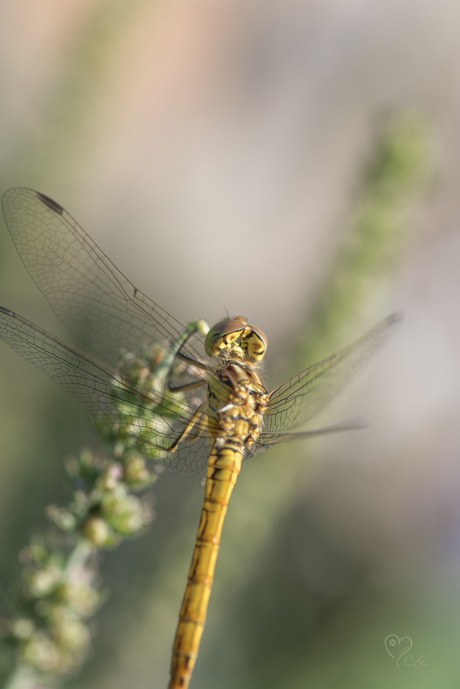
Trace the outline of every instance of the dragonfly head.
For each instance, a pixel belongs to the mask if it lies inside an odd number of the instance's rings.
[[[222,353],[228,353],[243,358],[247,361],[256,362],[260,361],[263,357],[266,351],[267,345],[267,339],[264,333],[258,328],[248,324],[246,318],[238,316],[232,319],[226,319],[219,322],[211,328],[207,334],[205,341],[205,349],[208,356],[215,357]]]

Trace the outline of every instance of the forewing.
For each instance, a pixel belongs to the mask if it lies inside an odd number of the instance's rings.
[[[341,351],[301,372],[270,393],[268,407],[263,417],[266,432],[283,432],[288,431],[310,420],[326,407],[330,402],[377,352],[392,334],[401,320],[401,314],[396,313],[386,318],[361,338]]]
[[[56,314],[73,333],[102,357],[113,367],[117,366],[121,349],[136,353],[140,347],[156,343],[165,346],[185,329],[178,321],[133,286],[112,263],[71,216],[59,205],[47,197],[30,189],[17,187],[6,192],[2,200],[3,211],[10,232],[19,254],[29,273],[50,304]],[[189,342],[183,351],[196,360],[202,360],[199,351]]]
[[[200,471],[208,459],[210,442],[206,424],[200,423],[194,431],[194,442],[182,442],[175,454],[167,450],[180,436],[195,410],[186,402],[181,402],[180,417],[173,419],[162,416],[154,426],[145,419],[143,404],[136,405],[131,400],[127,406],[124,401],[128,397],[139,396],[138,392],[122,381],[114,371],[9,310],[0,307],[0,337],[10,346],[35,366],[54,379],[96,418],[103,418],[106,424],[124,424],[129,427],[131,435],[145,455],[159,461],[168,469],[183,476],[190,476]],[[128,410],[128,414],[120,412],[121,407]],[[165,392],[162,399],[167,401],[168,396]]]

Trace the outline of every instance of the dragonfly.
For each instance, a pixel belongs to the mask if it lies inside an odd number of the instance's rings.
[[[0,337],[22,356],[59,383],[68,392],[98,420],[98,428],[110,428],[115,435],[176,474],[186,477],[195,475],[207,465],[204,502],[173,648],[169,689],[188,689],[204,627],[225,515],[243,460],[279,443],[343,429],[344,425],[308,431],[295,430],[318,414],[388,340],[402,317],[393,313],[352,344],[299,373],[268,393],[257,370],[268,346],[265,333],[242,316],[227,317],[209,329],[205,322],[197,319],[184,326],[135,287],[105,255],[78,224],[57,202],[34,190],[18,187],[6,191],[1,202],[7,225],[25,267],[57,315],[84,346],[80,350],[6,308],[0,307]]]

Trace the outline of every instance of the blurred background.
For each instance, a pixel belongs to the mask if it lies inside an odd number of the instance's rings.
[[[458,687],[460,622],[460,320],[457,316],[460,290],[460,168],[460,49],[458,39],[460,7],[446,0],[309,0],[166,0],[162,2],[108,0],[14,0],[0,5],[0,191],[16,185],[35,187],[64,206],[134,284],[183,323],[200,316],[212,324],[228,312],[251,316],[270,338],[266,369],[269,389],[308,364],[301,350],[329,307],[325,292],[341,293],[335,281],[342,257],[353,249],[350,231],[385,122],[409,111],[415,124],[426,121],[425,164],[432,171],[409,199],[395,231],[394,256],[375,278],[357,285],[355,300],[327,322],[337,323],[337,338],[313,353],[316,360],[352,340],[393,310],[405,310],[403,327],[328,415],[329,423],[365,416],[370,428],[267,452],[245,463],[228,514],[209,613],[192,687],[356,687]],[[201,476],[186,480],[165,473],[154,487],[156,518],[150,533],[105,555],[101,571],[111,596],[94,623],[94,651],[80,674],[67,682],[73,688],[166,687],[170,653],[202,501]],[[18,576],[18,553],[34,530],[46,526],[45,505],[66,502],[63,459],[84,445],[98,446],[84,412],[52,382],[0,342],[0,575],[6,581]],[[3,222],[0,234],[0,303],[64,338],[70,338],[24,269]],[[384,646],[388,636],[411,637],[413,664],[400,668]]]

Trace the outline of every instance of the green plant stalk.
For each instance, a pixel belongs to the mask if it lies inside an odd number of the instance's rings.
[[[306,320],[306,326],[300,336],[295,358],[298,366],[303,368],[322,357],[329,351],[341,346],[353,335],[360,331],[388,301],[394,279],[410,245],[413,234],[413,217],[422,196],[433,173],[433,143],[428,123],[419,112],[410,111],[392,117],[378,133],[375,150],[364,172],[361,188],[347,224],[343,242],[333,263],[320,298]]]

